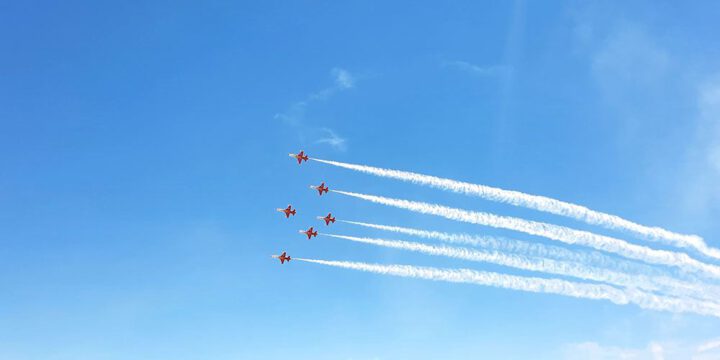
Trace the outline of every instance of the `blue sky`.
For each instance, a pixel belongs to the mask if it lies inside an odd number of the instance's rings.
[[[492,359],[713,358],[695,348],[720,336],[718,318],[642,310],[635,306],[476,286],[389,277],[297,262],[280,266],[268,256],[284,250],[297,257],[468,268],[526,274],[497,266],[444,259],[322,238],[305,241],[296,230],[321,225],[314,217],[332,211],[338,218],[441,230],[505,236],[542,243],[543,239],[406,212],[332,194],[319,198],[306,186],[323,181],[339,189],[432,202],[549,222],[614,235],[619,234],[559,217],[311,163],[299,167],[285,154],[302,149],[321,158],[409,170],[554,197],[678,232],[702,235],[711,246],[720,247],[720,53],[717,2],[481,2],[369,4],[365,2],[70,2],[7,1],[0,12],[0,223],[0,359],[262,359],[284,355],[300,359],[422,359],[478,357]],[[349,235],[399,237],[338,224],[333,231]],[[299,215],[286,221],[274,209],[293,203]]]

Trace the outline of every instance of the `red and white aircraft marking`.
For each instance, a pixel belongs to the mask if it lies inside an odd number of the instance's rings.
[[[298,154],[294,154],[290,153],[289,155],[290,157],[294,157],[297,160],[298,164],[301,164],[303,160],[304,161],[307,162],[309,158],[304,152],[304,151],[301,150]]]
[[[335,218],[331,216],[333,215],[331,213],[327,213],[329,214],[325,217],[318,217],[318,219],[324,220],[326,224],[326,226],[330,224],[331,223],[335,223]]]
[[[311,239],[312,236],[317,237],[317,231],[312,231],[315,229],[312,227],[305,231],[300,230],[299,233],[304,234],[306,235],[308,239]]]
[[[286,218],[289,218],[291,214],[292,216],[296,215],[296,209],[292,209],[291,205],[288,205],[287,208],[284,209],[280,208],[279,208],[276,210],[285,214]]]
[[[311,186],[309,187],[318,191],[320,196],[322,196],[323,192],[326,193],[328,193],[329,189],[325,184],[323,181],[319,186]]]
[[[272,255],[273,258],[276,258],[280,260],[281,264],[284,264],[285,261],[288,261],[288,263],[291,259],[291,257],[287,255],[285,251],[280,255]]]

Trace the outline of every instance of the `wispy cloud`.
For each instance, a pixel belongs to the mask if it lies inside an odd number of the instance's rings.
[[[646,348],[625,348],[613,346],[605,346],[595,342],[585,342],[573,344],[565,345],[563,350],[564,356],[563,358],[569,360],[594,360],[617,359],[650,360],[665,360],[665,349],[661,344],[654,342],[649,343]]]
[[[340,151],[345,151],[347,148],[347,143],[346,139],[341,137],[334,131],[328,128],[322,128],[321,130],[324,134],[324,136],[314,142],[321,144],[327,144]]]
[[[505,65],[499,65],[481,66],[470,63],[465,61],[456,60],[454,61],[446,61],[442,63],[443,66],[452,68],[469,73],[476,76],[492,76],[508,74],[512,71],[512,67]]]
[[[667,95],[668,83],[671,79],[673,63],[670,53],[656,41],[656,39],[639,25],[625,24],[615,29],[611,30],[591,56],[591,73],[600,90],[603,98],[610,106],[623,120],[622,124],[629,137],[633,138],[645,127],[636,119],[657,116],[655,104],[664,100]]]
[[[331,72],[335,79],[336,86],[340,89],[348,89],[354,87],[355,78],[349,71],[339,68],[334,68]]]
[[[699,216],[710,213],[720,199],[720,187],[716,184],[720,183],[720,77],[699,86],[697,101],[699,116],[697,123],[697,136],[688,161],[688,173],[687,177],[690,183],[688,187],[688,205],[691,211]]]
[[[318,91],[308,94],[304,100],[296,101],[285,111],[274,115],[274,118],[282,121],[289,125],[297,126],[301,124],[304,119],[307,108],[312,104],[319,101],[325,101],[329,99],[337,93],[343,91],[353,88],[357,78],[347,70],[336,67],[331,70],[330,73],[333,79],[333,85],[327,87]]]
[[[306,114],[309,108],[314,104],[320,102],[327,101],[338,93],[354,88],[358,77],[354,75],[349,71],[338,67],[331,69],[330,74],[333,80],[333,84],[327,87],[317,91],[309,93],[304,99],[292,103],[286,111],[274,114],[274,119],[282,121],[285,124],[297,129],[301,139],[312,138],[312,135],[308,136],[305,132],[316,133],[320,133],[319,138],[314,142],[317,144],[326,144],[339,151],[345,151],[347,148],[347,140],[337,134],[334,130],[327,128],[307,128],[307,124],[305,124]]]
[[[562,359],[569,360],[595,360],[618,359],[649,360],[661,360],[682,359],[705,360],[718,359],[720,354],[720,338],[700,343],[696,341],[651,341],[644,347],[625,347],[603,344],[593,341],[567,344],[563,345],[561,349]]]
[[[599,17],[596,5],[583,5],[578,10],[576,29],[577,41],[582,51],[587,52],[590,72],[611,115],[608,120],[617,122],[617,137],[629,150],[653,149],[644,153],[640,150],[636,156],[645,156],[642,160],[654,175],[667,181],[662,187],[678,206],[675,221],[700,230],[713,227],[720,212],[720,186],[720,132],[720,73],[715,61],[708,61],[708,53],[689,51],[687,45],[654,29],[652,25],[616,19],[611,12]]]
[[[307,104],[305,101],[299,101],[292,104],[285,112],[281,113],[276,113],[273,119],[280,120],[289,125],[296,126],[300,124],[300,120],[304,118],[305,113],[305,109]]]
[[[720,349],[720,338],[718,338],[706,342],[702,344],[697,347],[697,352],[708,352],[712,350],[715,350]]]

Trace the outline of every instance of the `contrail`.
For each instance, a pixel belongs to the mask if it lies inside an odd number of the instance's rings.
[[[703,302],[689,302],[679,299],[658,296],[635,290],[621,290],[612,286],[603,284],[593,284],[554,279],[509,275],[492,272],[479,271],[467,269],[447,269],[401,265],[387,265],[357,262],[323,260],[296,258],[296,260],[330,266],[388,275],[460,283],[467,283],[530,292],[554,294],[586,299],[607,300],[620,305],[632,303],[644,309],[675,312],[689,312],[716,317],[720,317],[720,308],[716,305]]]
[[[493,249],[499,251],[521,253],[525,255],[574,262],[590,264],[601,267],[610,268],[625,272],[640,273],[660,273],[657,269],[648,265],[619,260],[595,251],[585,252],[573,251],[562,247],[492,236],[480,236],[458,233],[449,233],[386,225],[344,220],[337,220],[340,222],[375,229],[431,239],[435,239],[452,244],[461,244]]]
[[[489,200],[537,210],[576,219],[590,224],[603,226],[607,228],[623,230],[634,233],[650,240],[659,241],[686,248],[690,247],[695,249],[707,256],[720,259],[720,249],[712,248],[707,245],[702,238],[696,235],[688,235],[672,232],[659,227],[651,227],[638,224],[620,217],[592,210],[586,207],[542,196],[527,194],[520,192],[426,175],[403,171],[311,158],[314,161],[378,176],[402,180],[458,193],[476,196]]]
[[[476,212],[433,204],[334,190],[330,190],[337,193],[385,205],[443,217],[452,220],[517,231],[550,239],[570,244],[578,244],[595,248],[595,249],[617,254],[629,258],[651,263],[677,267],[685,270],[697,272],[720,279],[720,267],[704,263],[690,257],[686,254],[663,250],[658,250],[630,243],[619,239],[556,225],[517,218],[502,216],[481,212]]]
[[[542,272],[557,275],[569,276],[581,279],[603,282],[628,288],[636,288],[648,291],[658,292],[682,298],[698,296],[702,299],[708,300],[720,306],[716,301],[720,300],[717,294],[711,295],[702,288],[694,288],[688,289],[689,285],[670,278],[658,278],[637,274],[620,273],[605,269],[594,268],[580,264],[541,258],[513,255],[495,251],[491,252],[472,249],[443,246],[436,246],[413,242],[395,240],[377,239],[324,233],[321,235],[362,243],[417,252],[431,255],[448,257],[472,261],[485,262],[511,267],[524,270]]]
[[[518,253],[529,257],[554,259],[564,262],[578,263],[622,273],[639,274],[652,277],[654,281],[661,285],[687,291],[696,297],[715,301],[720,299],[720,287],[699,282],[697,278],[683,274],[683,280],[678,280],[666,272],[652,266],[611,257],[598,252],[573,251],[562,247],[491,236],[481,236],[458,233],[450,233],[395,226],[375,224],[348,220],[336,220],[343,223],[430,239],[435,239],[452,244],[463,244],[503,252]]]

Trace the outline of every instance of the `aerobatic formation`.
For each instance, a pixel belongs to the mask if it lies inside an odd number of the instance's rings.
[[[330,214],[315,217],[329,227],[337,222],[358,229],[369,229],[447,243],[443,245],[420,242],[317,232],[314,226],[298,231],[309,239],[321,235],[325,238],[414,252],[430,256],[441,256],[463,261],[499,265],[508,270],[530,273],[521,275],[512,273],[492,272],[462,268],[438,268],[396,264],[378,264],[366,262],[292,258],[297,261],[387,275],[456,283],[466,283],[528,292],[553,294],[586,299],[605,300],[621,305],[633,304],[643,309],[696,314],[720,318],[720,250],[709,245],[699,236],[676,233],[662,228],[642,225],[623,218],[552,198],[409,172],[313,158],[302,151],[291,155],[299,164],[315,162],[377,176],[401,180],[438,189],[536,210],[621,232],[612,236],[562,225],[471,210],[454,208],[438,204],[331,189],[324,182],[309,187],[321,195],[331,193],[416,213],[422,216],[437,216],[448,220],[478,225],[479,232],[485,227],[498,228],[557,242],[557,245],[546,245],[541,242],[494,237],[480,234],[457,234],[438,231],[339,219]],[[297,214],[296,208],[290,206],[276,209],[288,219]],[[272,255],[283,264],[292,259],[284,250],[280,255]],[[653,242],[662,242],[666,247],[659,249],[651,246]],[[460,244],[467,247],[451,246]]]

